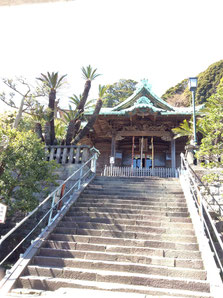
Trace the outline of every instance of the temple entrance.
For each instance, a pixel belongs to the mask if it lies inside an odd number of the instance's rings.
[[[142,158],[141,159],[140,155],[135,155],[134,159],[133,160],[133,168],[151,168],[152,166],[152,161],[151,157],[147,156],[145,155],[147,154],[143,154]]]
[[[154,167],[154,152],[153,137],[150,138],[146,137],[139,137],[137,138],[133,136],[132,139],[132,167],[135,168],[144,168],[148,169]]]

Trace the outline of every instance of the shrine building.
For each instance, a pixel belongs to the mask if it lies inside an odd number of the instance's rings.
[[[175,169],[180,166],[180,153],[185,151],[185,146],[188,139],[185,137],[174,140],[173,135],[172,128],[178,127],[181,122],[185,119],[189,120],[193,114],[192,107],[173,107],[153,93],[147,80],[142,80],[136,87],[135,92],[123,102],[112,108],[102,108],[90,134],[82,140],[81,144],[86,144],[96,147],[100,152],[100,156],[98,162],[99,167],[98,172],[103,171],[104,166],[113,166],[137,168],[170,168]],[[93,110],[85,113],[86,116],[93,114]],[[197,107],[197,112],[201,107]]]

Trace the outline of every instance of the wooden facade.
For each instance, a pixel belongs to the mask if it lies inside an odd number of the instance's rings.
[[[185,151],[186,138],[183,138],[175,140],[173,137],[172,129],[178,126],[185,119],[190,119],[192,114],[192,108],[176,108],[171,106],[153,93],[147,81],[143,80],[138,85],[136,90],[132,96],[114,108],[103,108],[98,117],[90,134],[86,138],[82,140],[82,144],[94,146],[101,152],[98,162],[98,170],[102,172],[105,166],[109,166],[112,161],[112,166],[139,168],[176,168],[180,166],[180,153]],[[86,115],[89,115],[93,112],[89,111]]]

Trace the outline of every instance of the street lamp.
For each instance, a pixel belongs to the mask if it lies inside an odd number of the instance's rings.
[[[189,89],[192,93],[193,112],[193,126],[194,142],[195,147],[197,144],[196,127],[196,123],[195,106],[195,94],[197,87],[198,78],[196,77],[191,77],[190,79],[189,77],[188,85]]]

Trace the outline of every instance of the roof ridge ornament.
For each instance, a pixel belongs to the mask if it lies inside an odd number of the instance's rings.
[[[136,101],[134,105],[137,105],[142,104],[151,105],[151,103],[150,99],[145,96],[140,97],[137,101]]]
[[[146,78],[140,80],[140,81],[136,86],[137,91],[138,90],[144,87],[145,88],[149,90],[153,89],[152,88],[152,86],[153,85],[149,84],[148,79],[144,79]]]

